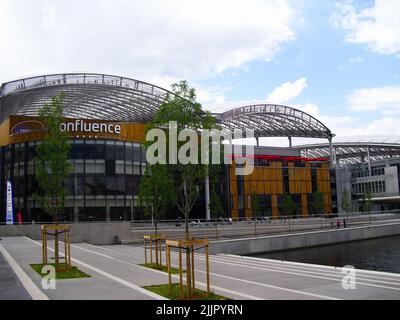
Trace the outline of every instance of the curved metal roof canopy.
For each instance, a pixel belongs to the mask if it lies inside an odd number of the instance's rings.
[[[368,158],[372,161],[374,161],[400,157],[400,144],[396,143],[359,142],[333,142],[333,157],[339,164],[356,164],[368,162]],[[329,144],[309,144],[311,145],[296,146],[293,148],[299,149],[302,155],[312,157],[325,157],[329,156]]]
[[[333,135],[329,129],[322,123],[315,118],[308,114],[299,110],[289,107],[281,105],[265,104],[254,105],[246,106],[224,112],[224,113],[215,115],[223,127],[232,131],[237,130],[243,130],[250,129],[254,130],[256,137],[299,137],[332,139]]]
[[[34,77],[9,82],[2,85],[0,93],[0,123],[11,115],[18,115],[37,116],[38,111],[43,104],[50,101],[52,97],[63,91],[65,92],[64,109],[64,116],[74,118],[85,118],[121,121],[144,122],[149,121],[164,101],[168,91],[159,87],[136,80],[117,76],[89,73],[70,73],[68,74],[57,74]]]
[[[63,91],[65,92],[64,109],[64,116],[74,118],[99,119],[132,122],[149,122],[164,101],[169,91],[153,85],[136,80],[117,76],[91,73],[69,73],[38,76],[9,82],[2,85],[0,93],[0,123],[11,115],[18,115],[37,116],[39,110],[44,103],[50,102],[52,97]],[[214,114],[221,126],[232,131],[239,130],[243,132],[247,129],[254,130],[255,137],[299,137],[331,139],[333,135],[325,125],[305,112],[287,106],[267,104],[259,104],[242,107],[225,112]]]

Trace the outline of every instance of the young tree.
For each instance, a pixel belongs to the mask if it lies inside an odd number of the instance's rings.
[[[215,218],[224,216],[225,214],[221,203],[220,198],[218,194],[214,188],[211,188],[210,197],[209,209],[210,209],[211,216]]]
[[[348,221],[349,212],[351,211],[351,196],[348,190],[346,189],[344,189],[342,193],[341,206],[341,207],[346,213],[346,220]]]
[[[314,200],[313,204],[314,210],[317,215],[321,215],[323,213],[324,209],[324,194],[320,191],[318,190],[314,195]]]
[[[281,209],[284,214],[285,215],[290,216],[294,214],[296,210],[296,204],[293,200],[291,196],[289,194],[285,193],[284,196],[283,201],[281,205]]]
[[[185,129],[190,129],[198,133],[203,129],[210,129],[217,128],[215,118],[208,112],[203,111],[200,103],[196,102],[196,93],[194,89],[189,87],[187,81],[182,81],[172,85],[172,93],[167,96],[165,101],[161,106],[147,127],[147,131],[153,128],[162,128],[166,131],[167,145],[173,142],[166,129],[172,121],[176,122],[178,133]],[[208,166],[201,164],[201,156],[199,152],[193,155],[192,150],[188,150],[190,156],[197,157],[197,163],[190,163],[184,164],[179,162],[176,164],[169,164],[169,169],[175,183],[175,192],[177,196],[175,203],[178,208],[184,216],[185,220],[185,236],[186,240],[190,240],[188,219],[189,215],[199,196],[200,189],[203,187],[205,178],[208,174]],[[190,248],[186,248],[186,270],[187,292],[188,296],[192,294],[191,283],[191,269]],[[182,146],[186,146],[187,141],[177,141],[177,150],[181,150]],[[167,152],[167,160],[169,157],[169,149]]]
[[[251,195],[251,206],[253,217],[257,217],[261,215],[261,211],[260,202],[257,194],[254,190]]]
[[[219,166],[215,166],[211,165],[209,166],[210,178],[210,200],[209,207],[211,216],[215,218],[223,216],[225,216],[225,213],[219,196],[217,190],[219,183],[219,179],[220,170]]]
[[[166,165],[155,164],[155,165],[147,166],[145,173],[140,180],[139,191],[139,197],[140,201],[145,203],[145,215],[154,217],[155,226],[155,235],[158,235],[158,221],[174,203],[175,201],[174,183],[169,173]]]
[[[145,203],[145,215],[150,216],[154,219],[155,231],[155,235],[158,236],[158,221],[165,213],[167,209],[171,207],[175,200],[174,183],[167,169],[166,165],[156,164],[155,165],[147,166],[145,173],[140,180],[139,191],[139,198],[142,203]],[[155,246],[156,265],[159,266],[159,250],[158,246]]]
[[[369,217],[369,223],[371,223],[371,212],[373,208],[373,207],[372,193],[369,187],[364,194],[363,196],[364,210],[368,213]]]
[[[42,210],[51,216],[55,224],[58,224],[63,214],[64,204],[64,200],[67,194],[64,182],[71,171],[71,165],[68,161],[68,156],[70,148],[70,144],[68,144],[66,133],[60,130],[60,125],[63,121],[63,106],[64,92],[59,95],[54,97],[50,104],[45,103],[39,111],[39,115],[46,126],[46,130],[43,141],[36,148],[37,155],[35,159],[36,167],[36,178],[40,191],[35,197],[40,199],[41,206]],[[57,265],[59,261],[58,242],[58,233],[56,230],[55,237],[55,261]]]

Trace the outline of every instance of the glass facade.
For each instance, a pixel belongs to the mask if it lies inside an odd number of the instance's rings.
[[[68,141],[71,145],[69,160],[72,165],[72,172],[65,182],[68,195],[64,203],[65,221],[115,221],[137,219],[143,218],[143,211],[137,197],[140,178],[146,168],[145,153],[140,144],[120,141],[106,140],[73,139]],[[41,211],[39,201],[33,196],[39,192],[35,176],[35,150],[40,141],[35,142],[26,142],[2,147],[0,157],[0,173],[2,189],[4,189],[5,181],[12,181],[13,187],[14,213],[20,212],[25,222],[38,221],[42,222],[52,220]],[[1,208],[2,215],[4,215],[5,208]],[[1,201],[3,207],[5,206],[5,201]],[[2,198],[6,197],[3,190]]]

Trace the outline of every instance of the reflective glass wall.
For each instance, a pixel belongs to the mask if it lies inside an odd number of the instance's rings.
[[[71,145],[70,161],[74,170],[65,182],[68,194],[65,204],[65,221],[119,221],[143,218],[143,212],[137,197],[140,178],[145,169],[145,152],[140,144],[109,140],[98,140],[77,139],[68,141]],[[1,148],[0,172],[2,189],[0,194],[5,200],[5,181],[9,180],[13,183],[14,213],[21,212],[25,222],[40,222],[52,220],[41,211],[39,201],[35,199],[34,194],[39,192],[35,177],[35,165],[34,161],[35,151],[38,142],[27,142],[8,146]],[[5,201],[2,201],[1,215],[5,213]]]

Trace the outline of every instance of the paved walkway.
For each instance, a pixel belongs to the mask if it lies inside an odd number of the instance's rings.
[[[236,256],[212,255],[210,259],[211,282],[214,292],[234,299],[330,299],[400,299],[400,274],[394,274],[361,270],[356,271],[356,290],[343,290],[342,285],[343,275],[340,268],[296,263]],[[49,299],[161,299],[161,297],[140,288],[146,285],[164,284],[168,281],[165,273],[141,267],[139,264],[143,263],[143,248],[125,245],[113,246],[94,246],[87,243],[72,244],[72,251],[73,263],[93,277],[85,279],[65,280],[57,281],[57,290],[42,291]],[[29,263],[39,262],[41,251],[40,243],[24,237],[4,238],[1,244],[40,289],[41,278],[30,268]],[[201,252],[196,259],[196,285],[201,288],[205,288],[205,257]],[[173,263],[177,264],[177,253],[172,254]],[[177,281],[176,275],[173,280]]]
[[[26,290],[14,272],[9,264],[4,257],[0,251],[0,300],[30,300],[31,297]]]

